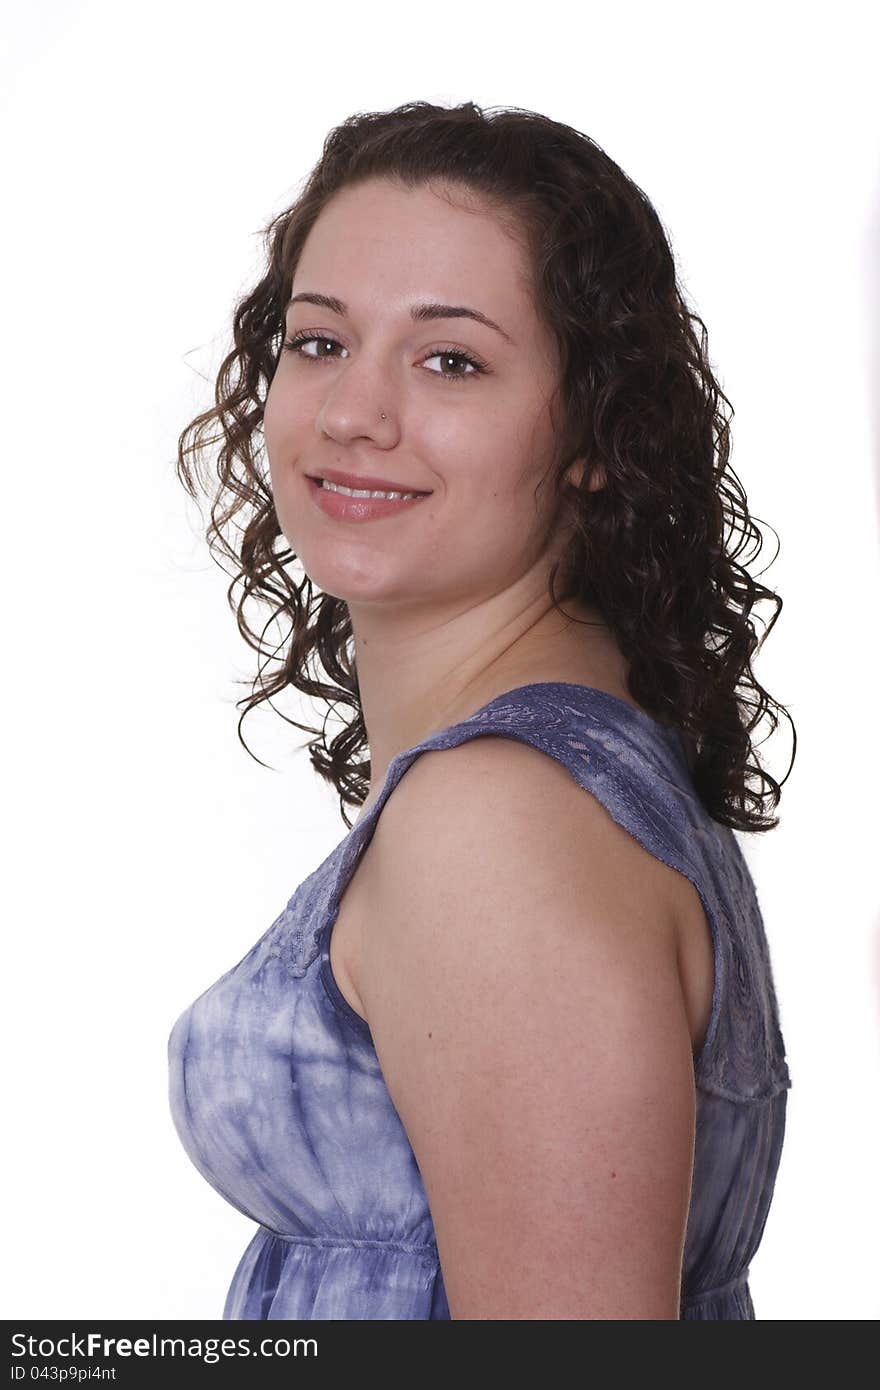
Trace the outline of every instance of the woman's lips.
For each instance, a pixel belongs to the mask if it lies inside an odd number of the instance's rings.
[[[415,507],[432,494],[423,493],[411,498],[393,499],[370,497],[353,497],[324,487],[320,479],[308,478],[314,500],[323,513],[333,519],[354,522],[361,522],[393,516]]]
[[[352,474],[326,466],[321,475],[315,475],[316,479],[349,488],[358,491],[373,491],[411,493],[426,493],[430,491],[399,482],[381,479],[364,473]]]

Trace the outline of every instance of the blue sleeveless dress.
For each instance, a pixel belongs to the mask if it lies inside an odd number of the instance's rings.
[[[393,757],[377,801],[314,872],[303,881],[267,931],[245,956],[180,1014],[168,1039],[171,1112],[183,1146],[208,1183],[258,1226],[232,1275],[222,1318],[256,1320],[442,1320],[450,1317],[428,1202],[412,1148],[384,1082],[368,1026],[342,996],[330,969],[329,938],[340,901],[388,797],[419,753],[491,734],[525,742],[560,762],[649,852],[690,879],[701,897],[715,946],[715,987],[708,1033],[695,1063],[696,1125],[693,1181],[682,1268],[681,1319],[755,1319],[748,1283],[749,1265],[761,1241],[783,1144],[789,1076],[762,916],[753,883],[734,833],[711,819],[695,795],[680,734],[611,694],[565,682],[540,682],[501,695],[469,717]]]

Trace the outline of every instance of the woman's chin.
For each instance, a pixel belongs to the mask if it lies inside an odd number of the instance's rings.
[[[354,573],[323,564],[312,567],[303,566],[314,587],[324,594],[344,601],[354,607],[383,603],[400,604],[413,597],[413,582],[405,583],[400,576],[382,576],[375,574]]]

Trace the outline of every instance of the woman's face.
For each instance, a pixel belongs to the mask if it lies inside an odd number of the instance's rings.
[[[378,179],[339,192],[321,213],[304,244],[290,295],[330,297],[335,307],[300,299],[287,307],[285,341],[302,334],[299,351],[283,350],[266,402],[264,427],[274,501],[281,529],[316,587],[352,605],[435,606],[488,599],[531,571],[545,571],[560,542],[552,477],[535,493],[555,453],[549,400],[556,384],[556,352],[525,287],[523,253],[492,215],[453,206],[426,187],[404,191],[386,180]],[[327,514],[314,481],[327,470],[387,480],[396,490],[431,494],[370,519]],[[439,316],[415,312],[424,305],[447,306]],[[463,307],[470,314],[452,315],[448,306]]]

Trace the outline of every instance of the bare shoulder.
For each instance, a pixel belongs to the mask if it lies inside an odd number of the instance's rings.
[[[429,1200],[453,1318],[676,1318],[694,1139],[694,1088],[690,1041],[677,970],[674,922],[652,858],[556,760],[527,744],[502,736],[482,736],[454,748],[423,753],[406,771],[385,804],[362,868],[368,868],[368,915],[357,982],[386,1084],[414,1151]]]
[[[560,891],[582,904],[581,931],[607,932],[618,940],[641,933],[643,952],[674,953],[679,984],[691,1039],[692,1055],[697,1056],[709,1027],[715,984],[714,944],[703,906],[694,884],[643,846],[559,761],[522,740],[486,734],[445,750],[428,750],[417,758],[399,782],[380,816],[368,872],[375,897],[374,921],[391,922],[411,891],[400,857],[405,854],[424,891],[436,899],[478,891],[487,899],[483,930],[508,930],[496,909],[509,903],[514,886],[524,901],[530,894],[549,904]],[[465,916],[453,900],[448,907],[459,923]],[[468,873],[477,881],[469,887]]]
[[[536,884],[542,879],[560,879],[573,885],[588,878],[592,897],[632,925],[634,909],[641,920],[647,907],[652,930],[671,930],[681,902],[680,876],[646,849],[614,819],[602,803],[583,788],[561,762],[520,739],[485,734],[448,749],[425,751],[408,769],[389,798],[378,821],[372,853],[374,862],[388,858],[389,867],[401,853],[441,881],[453,866],[459,875],[470,867],[498,881],[514,883],[528,873]],[[386,874],[384,887],[391,893],[405,884],[404,874]]]

